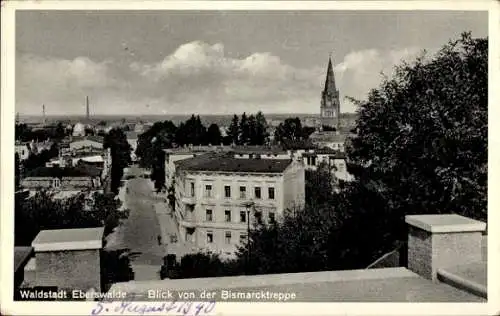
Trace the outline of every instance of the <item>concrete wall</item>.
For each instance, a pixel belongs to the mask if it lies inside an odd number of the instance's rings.
[[[283,203],[284,209],[300,208],[305,205],[305,170],[303,164],[298,162],[294,162],[286,169],[284,173],[283,188]]]
[[[36,252],[36,270],[37,284],[45,286],[55,286],[63,288],[87,290],[91,288],[101,291],[101,273],[100,250],[76,250],[74,251],[66,251]]]

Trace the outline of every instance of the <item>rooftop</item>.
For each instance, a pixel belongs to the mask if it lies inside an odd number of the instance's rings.
[[[281,173],[289,166],[292,161],[291,159],[240,159],[222,154],[208,154],[174,162],[176,163],[176,168],[183,170],[194,171],[208,171],[231,172],[242,172],[265,173]]]
[[[78,250],[93,249],[98,249],[102,248],[103,236],[104,228],[100,227],[96,228],[85,228],[71,229],[49,230],[44,230],[39,233],[33,241],[32,244],[35,252],[48,251]]]
[[[219,293],[215,300],[221,300],[220,290],[229,290],[233,292],[266,291],[288,293],[295,292],[297,301],[320,302],[483,302],[487,300],[442,283],[435,283],[421,277],[405,268],[392,268],[301,273],[209,278],[152,281],[134,281],[114,284],[109,291],[122,291],[127,292],[127,300],[146,300],[148,290],[164,289],[187,290],[213,290]]]
[[[27,175],[26,179],[31,178],[50,178],[77,177],[97,177],[101,175],[101,170],[91,165],[82,164],[76,167],[68,167],[64,168],[54,167],[41,167],[31,170]]]
[[[138,139],[139,134],[141,134],[141,133],[134,131],[127,131],[126,133],[125,131],[126,138],[130,140],[131,139]]]
[[[259,154],[265,154],[270,153],[274,154],[281,153],[288,153],[282,148],[278,146],[231,146],[231,151],[238,153]]]
[[[104,143],[104,137],[100,136],[96,136],[90,135],[88,136],[73,136],[64,138],[62,142],[65,143],[70,143],[78,141],[88,140],[100,143]]]
[[[319,132],[315,132],[308,137],[313,141],[321,141],[340,142],[345,142],[348,136],[348,134],[342,133],[338,133],[334,131],[317,131]]]

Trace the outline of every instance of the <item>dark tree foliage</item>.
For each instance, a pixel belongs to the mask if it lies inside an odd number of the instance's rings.
[[[337,180],[332,172],[335,167],[333,166],[328,166],[325,162],[319,165],[317,170],[306,170],[305,175],[305,193],[306,203],[311,206],[318,205],[331,205],[335,201],[336,196],[332,194],[335,188]]]
[[[308,126],[304,126],[302,129],[302,134],[304,139],[308,139],[311,134],[314,133],[316,129],[313,127]]]
[[[206,139],[208,144],[215,145],[220,145],[222,142],[222,136],[218,125],[216,124],[211,124],[207,130],[207,135]]]
[[[195,278],[206,277],[227,276],[240,274],[241,270],[234,262],[225,262],[219,258],[219,256],[215,254],[209,254],[198,253],[196,254],[189,254],[182,257],[180,264],[175,267],[175,272],[170,274],[170,278]]]
[[[143,167],[152,167],[154,155],[153,143],[157,146],[163,148],[171,148],[178,137],[181,141],[181,136],[175,136],[178,134],[178,130],[174,123],[170,121],[165,121],[163,122],[157,122],[148,130],[139,136],[136,152],[136,155],[139,159],[139,164]]]
[[[38,153],[31,153],[26,160],[22,162],[24,171],[27,171],[35,169],[39,167],[42,167],[53,158],[58,157],[59,153],[59,147],[57,143],[53,143],[49,150],[45,149]]]
[[[269,135],[267,131],[268,125],[267,127],[267,122],[262,112],[260,110],[256,115],[255,117],[256,123],[255,127],[253,131],[253,136],[251,141],[252,145],[263,145],[267,143]]]
[[[357,135],[347,149],[349,160],[348,169],[356,178],[358,186],[350,200],[362,201],[368,196],[376,197],[370,203],[366,202],[362,211],[368,215],[386,222],[387,227],[393,227],[394,234],[387,239],[406,239],[404,217],[408,214],[443,213],[455,213],[485,221],[487,217],[487,92],[488,39],[474,39],[466,32],[461,38],[446,45],[432,58],[422,57],[412,64],[405,63],[398,67],[394,77],[383,82],[379,88],[371,91],[366,101],[359,102],[359,117],[356,128]]]
[[[110,175],[111,191],[116,194],[118,194],[118,191],[121,184],[121,180],[123,176],[124,168],[131,164],[131,156],[130,158],[131,147],[126,138],[126,136],[122,130],[118,128],[114,128],[104,137],[104,147],[105,149],[109,148],[111,153],[111,168]]]
[[[238,144],[241,145],[248,145],[250,142],[250,136],[251,138],[250,131],[250,126],[248,118],[245,112],[244,112],[241,116],[239,127],[239,137]]]
[[[103,287],[104,292],[108,291],[113,284],[119,282],[126,282],[134,279],[134,273],[131,267],[130,259],[128,249],[120,249],[118,250],[104,250],[101,254],[102,269],[101,272],[101,280]]]
[[[206,145],[206,127],[203,125],[199,116],[192,115],[186,122],[180,124],[176,136],[176,143],[179,145]]]
[[[240,129],[239,120],[238,116],[235,114],[227,131],[227,134],[230,141],[229,143],[232,144],[238,144],[239,142]]]
[[[154,183],[155,188],[157,193],[165,189],[165,153],[161,147],[154,146],[154,158],[151,175],[151,179]]]
[[[15,125],[15,140],[25,142],[36,141],[44,141],[50,139],[61,139],[68,135],[68,132],[60,121],[55,127],[48,127],[34,130],[26,124],[23,123]]]
[[[29,246],[40,230],[99,227],[105,226],[105,235],[109,234],[118,224],[118,220],[113,220],[123,218],[128,214],[119,211],[120,201],[115,199],[113,194],[108,194],[94,193],[93,200],[94,201],[89,210],[84,210],[85,202],[85,196],[83,193],[64,199],[54,199],[53,194],[41,190],[32,197],[27,199],[20,194],[16,194],[15,199],[15,239],[15,245],[20,246]]]

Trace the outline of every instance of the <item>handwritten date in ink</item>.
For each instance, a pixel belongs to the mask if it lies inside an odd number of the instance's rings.
[[[200,316],[214,315],[215,302],[139,302],[121,301],[119,302],[96,302],[96,305],[92,309],[90,315],[145,315],[149,314],[166,315]]]

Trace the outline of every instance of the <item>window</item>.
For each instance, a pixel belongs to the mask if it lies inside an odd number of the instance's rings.
[[[257,199],[261,199],[261,188],[259,187],[255,187],[255,198]]]
[[[213,221],[213,214],[211,209],[207,209],[206,212],[206,221],[211,221],[209,222]]]
[[[225,242],[226,244],[230,244],[231,242],[231,233],[232,232],[229,231],[225,232]]]
[[[240,234],[239,240],[240,244],[245,244],[243,243],[247,242],[247,235],[245,234]]]
[[[339,172],[343,172],[345,168],[344,162],[343,164],[342,162],[338,164],[338,170]]]
[[[244,211],[240,211],[240,222],[245,223],[246,221],[246,212]]]
[[[227,222],[231,222],[231,211],[229,210],[225,210],[225,221]]]
[[[255,217],[257,224],[261,225],[262,223],[262,213],[260,212],[255,212]]]
[[[273,212],[269,212],[269,223],[275,223],[275,213]]]
[[[224,187],[225,193],[225,198],[230,198],[231,196],[231,187],[227,185],[227,186]]]
[[[190,196],[193,197],[195,196],[195,187],[194,182],[190,182]]]
[[[271,200],[275,199],[275,192],[274,188],[270,187],[269,189],[268,187],[268,195],[269,199],[273,199]]]
[[[58,178],[54,179],[53,184],[53,185],[55,188],[59,188],[61,184],[61,183],[60,179],[56,179]]]
[[[246,197],[246,187],[244,186],[240,186],[240,199],[245,199]]]
[[[205,185],[205,197],[210,197],[208,198],[212,197],[212,185]]]
[[[316,158],[317,157],[313,156],[311,158],[311,165],[316,165]]]
[[[211,232],[207,232],[207,243],[213,243],[213,233]]]

